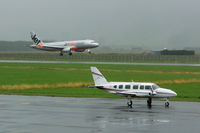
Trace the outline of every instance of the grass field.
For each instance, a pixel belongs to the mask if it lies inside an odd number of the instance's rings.
[[[94,84],[93,83],[92,77],[89,69],[91,65],[83,64],[34,64],[12,63],[0,63],[0,94],[9,94],[32,95],[59,96],[65,97],[100,97],[115,98],[119,98],[119,97],[108,93],[104,91],[93,88],[89,88],[85,87],[85,86]],[[199,67],[185,66],[145,66],[123,65],[93,65],[100,69],[108,81],[127,81],[154,82],[158,84],[162,87],[168,88],[174,90],[179,95],[171,100],[196,101],[200,102],[200,71]]]

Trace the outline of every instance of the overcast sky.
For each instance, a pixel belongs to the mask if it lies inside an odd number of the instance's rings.
[[[0,40],[30,40],[29,31],[35,31],[42,40],[58,40],[56,41],[65,40],[88,39],[94,39],[102,43],[102,45],[110,45],[114,46],[116,45],[136,47],[143,47],[160,49],[165,47],[170,48],[196,47],[200,46],[200,0],[0,0]]]

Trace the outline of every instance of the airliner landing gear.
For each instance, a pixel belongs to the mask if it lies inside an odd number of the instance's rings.
[[[60,56],[63,56],[63,54],[64,53],[60,52]]]
[[[132,108],[132,100],[131,100],[127,102],[128,107]]]
[[[148,98],[147,102],[147,106],[150,107],[152,106],[152,98]]]
[[[132,108],[132,102],[131,97],[128,97],[128,99],[127,103],[128,107]]]
[[[165,107],[169,107],[169,103],[168,99],[166,99],[165,106]]]
[[[70,52],[69,54],[71,57],[72,53],[72,52]]]
[[[89,49],[88,48],[88,53],[91,54],[91,50]]]

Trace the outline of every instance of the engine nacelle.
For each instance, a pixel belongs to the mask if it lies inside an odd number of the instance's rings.
[[[71,48],[69,47],[67,47],[63,49],[62,52],[67,52],[65,53],[70,52],[71,52]]]

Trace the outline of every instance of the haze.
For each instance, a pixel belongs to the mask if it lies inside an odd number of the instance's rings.
[[[19,40],[23,40],[30,41],[29,31],[35,31],[42,40],[53,40],[57,41],[66,40],[89,39],[93,39],[100,42],[102,46],[121,47],[140,47],[152,49],[170,48],[175,49],[187,47],[199,47],[200,39],[200,7],[199,9],[200,1],[198,0],[123,0],[0,0],[0,14],[1,18],[0,27],[0,40],[6,40],[10,41]]]

